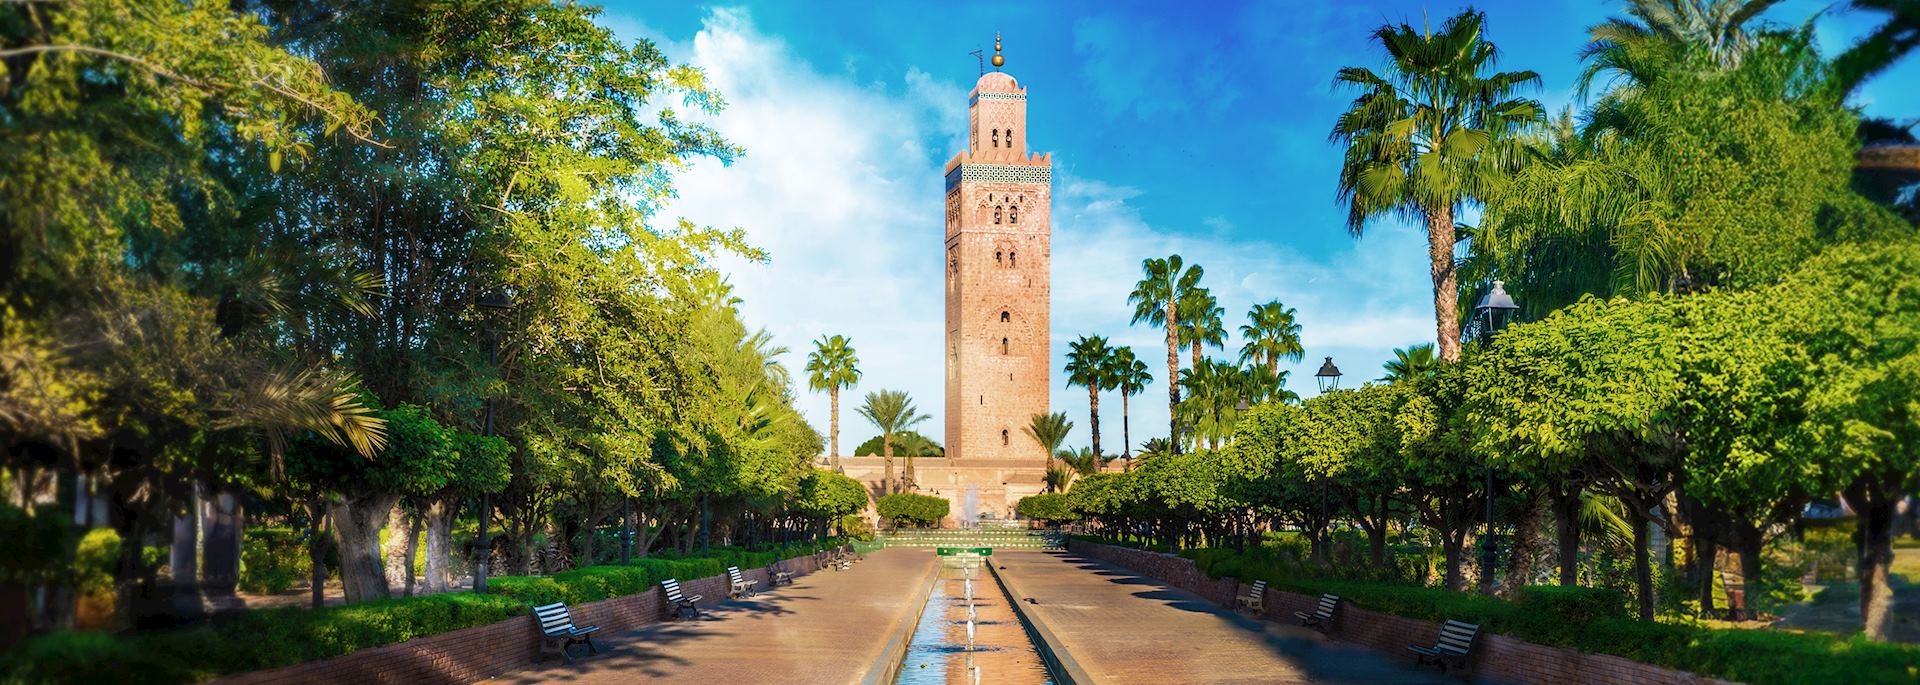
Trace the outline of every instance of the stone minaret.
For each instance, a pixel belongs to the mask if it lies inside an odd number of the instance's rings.
[[[1027,93],[1012,77],[996,69],[1004,63],[996,37],[995,70],[980,77],[970,97],[968,148],[946,163],[946,359],[945,446],[951,459],[1031,458],[1036,473],[1044,466],[1045,452],[1023,430],[1032,415],[1049,411],[1050,207],[1051,156],[1028,153]]]

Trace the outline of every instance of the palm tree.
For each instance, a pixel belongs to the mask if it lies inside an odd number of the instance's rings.
[[[1297,362],[1303,358],[1304,352],[1300,339],[1301,326],[1297,323],[1295,309],[1284,306],[1278,299],[1267,303],[1254,305],[1248,312],[1249,323],[1240,327],[1240,336],[1245,340],[1240,357],[1241,363],[1264,363],[1269,371],[1276,376],[1281,375],[1278,366],[1281,358]]]
[[[1393,350],[1396,358],[1384,364],[1385,375],[1378,380],[1389,382],[1404,380],[1410,380],[1427,376],[1437,370],[1438,364],[1433,355],[1434,346],[1431,342]]]
[[[1153,380],[1152,376],[1145,362],[1136,358],[1135,354],[1129,346],[1119,346],[1113,349],[1111,377],[1120,393],[1123,405],[1123,456],[1130,471],[1132,457],[1129,427],[1129,397],[1144,390],[1145,385]]]
[[[1131,322],[1136,324],[1144,321],[1165,331],[1167,352],[1168,380],[1172,381],[1179,378],[1179,315],[1176,305],[1186,297],[1188,292],[1195,289],[1204,272],[1198,264],[1184,268],[1180,255],[1174,254],[1165,259],[1151,258],[1142,261],[1143,276],[1127,299],[1136,307]],[[1170,435],[1178,436],[1178,409],[1180,394],[1178,382],[1168,382]],[[1176,440],[1172,447],[1177,452],[1178,448]]]
[[[839,433],[840,390],[856,386],[861,376],[856,353],[847,338],[837,334],[829,337],[825,336],[815,342],[816,348],[809,356],[806,368],[809,374],[809,386],[812,391],[829,391],[831,400],[830,433],[830,443],[834,470],[841,473]]]
[[[1348,229],[1357,238],[1364,234],[1367,220],[1384,215],[1423,217],[1427,228],[1437,336],[1442,362],[1454,362],[1460,357],[1460,328],[1456,306],[1455,211],[1464,202],[1485,198],[1488,188],[1521,157],[1513,152],[1512,135],[1544,118],[1539,102],[1513,96],[1521,87],[1538,85],[1539,77],[1532,70],[1481,75],[1493,66],[1498,51],[1481,37],[1485,14],[1469,9],[1447,20],[1436,34],[1403,24],[1382,26],[1373,35],[1391,59],[1383,75],[1358,66],[1340,69],[1335,82],[1361,91],[1348,110],[1339,117],[1331,138],[1346,145],[1337,196],[1349,205]]]
[[[903,489],[912,490],[917,488],[917,481],[914,458],[931,455],[933,442],[918,432],[906,431],[899,435],[901,449],[901,453],[905,458]]]
[[[1068,387],[1083,386],[1089,390],[1090,431],[1092,435],[1092,448],[1096,454],[1100,452],[1100,436],[1098,414],[1098,391],[1113,389],[1116,385],[1112,375],[1112,351],[1104,337],[1095,335],[1081,337],[1071,344],[1065,367]]]
[[[1180,405],[1181,412],[1194,431],[1195,447],[1204,438],[1209,448],[1216,447],[1231,435],[1235,407],[1243,399],[1252,401],[1246,394],[1247,384],[1238,368],[1215,360],[1203,359],[1201,363],[1183,372],[1179,383],[1187,389],[1187,396]]]
[[[1190,348],[1194,366],[1199,366],[1203,358],[1203,345],[1218,349],[1224,346],[1226,334],[1223,321],[1224,309],[1218,306],[1216,298],[1205,288],[1194,288],[1181,301],[1178,312],[1181,325],[1180,339],[1182,343]]]
[[[1068,468],[1075,478],[1094,474],[1103,470],[1105,460],[1090,448],[1084,447],[1077,450],[1063,449],[1058,453],[1058,457]]]
[[[857,411],[880,430],[882,435],[885,469],[883,481],[883,490],[888,493],[895,492],[893,439],[896,434],[927,420],[929,416],[919,413],[905,391],[881,390],[866,394],[864,405]]]
[[[1286,403],[1294,403],[1299,401],[1299,396],[1285,387],[1285,382],[1290,372],[1273,370],[1269,367],[1260,365],[1249,365],[1239,370],[1241,393],[1251,405],[1271,401]]]
[[[1138,459],[1144,460],[1155,457],[1176,453],[1173,443],[1165,438],[1149,438],[1141,444]]]
[[[1721,67],[1731,67],[1738,63],[1742,54],[1752,47],[1752,36],[1746,30],[1745,25],[1781,0],[1628,0],[1626,12],[1641,22],[1637,24],[1618,17],[1601,26],[1640,32],[1673,44],[1701,46]]]
[[[1062,411],[1052,413],[1037,413],[1031,416],[1029,425],[1024,427],[1024,431],[1043,448],[1047,455],[1046,469],[1050,474],[1054,467],[1054,459],[1074,425]]]

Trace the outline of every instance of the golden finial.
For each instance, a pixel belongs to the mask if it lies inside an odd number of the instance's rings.
[[[1005,65],[1005,59],[1001,53],[1002,47],[1000,34],[996,32],[995,54],[992,59],[992,63],[997,69]]]

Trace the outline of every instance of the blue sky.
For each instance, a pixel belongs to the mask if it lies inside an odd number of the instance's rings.
[[[1099,333],[1153,360],[1165,353],[1159,333],[1130,323],[1126,297],[1145,257],[1176,253],[1202,264],[1234,330],[1251,304],[1277,298],[1299,310],[1308,357],[1294,367],[1291,389],[1313,395],[1311,374],[1321,357],[1332,356],[1353,382],[1376,377],[1393,349],[1433,339],[1423,236],[1415,227],[1391,220],[1375,221],[1358,241],[1348,233],[1333,191],[1340,156],[1326,133],[1350,95],[1331,89],[1332,75],[1342,65],[1377,67],[1381,57],[1368,32],[1385,22],[1439,23],[1462,3],[1140,3],[1130,2],[932,3],[777,2],[709,5],[616,0],[601,19],[625,38],[654,40],[675,60],[705,69],[729,107],[705,120],[748,152],[732,166],[700,161],[683,172],[667,216],[741,229],[773,255],[770,264],[726,263],[750,323],[769,327],[797,371],[814,338],[835,332],[853,337],[866,378],[843,402],[843,450],[874,434],[850,409],[862,392],[882,388],[906,389],[933,418],[926,425],[936,441],[942,422],[941,165],[963,146],[967,96],[980,69],[970,51],[991,48],[996,30],[1004,36],[1007,71],[1028,88],[1031,148],[1054,153],[1052,405],[1075,419],[1074,445],[1086,445],[1086,390],[1066,387],[1059,369],[1069,340]],[[1481,4],[1504,69],[1533,69],[1543,77],[1537,97],[1554,109],[1577,103],[1573,89],[1585,28],[1618,11],[1615,2],[1533,0]],[[1854,102],[1869,114],[1909,120],[1920,115],[1920,60],[1910,59],[1863,88]],[[1165,387],[1157,383],[1134,401],[1132,443],[1166,432]],[[1815,23],[1821,43],[1835,51],[1872,27],[1873,16],[1830,11]],[[1829,5],[1789,0],[1764,15],[1773,22],[1798,26]],[[801,409],[824,433],[828,399],[802,390]],[[1118,401],[1103,401],[1103,445],[1118,447]]]

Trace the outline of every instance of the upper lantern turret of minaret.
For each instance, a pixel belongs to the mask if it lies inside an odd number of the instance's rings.
[[[1005,64],[1002,42],[997,34],[993,60],[995,70],[982,74],[970,96],[968,149],[949,162],[948,169],[959,163],[1012,163],[1045,164],[1050,162],[1050,155],[1029,154],[1027,145],[1026,106],[1027,91],[1010,75],[999,70]]]

